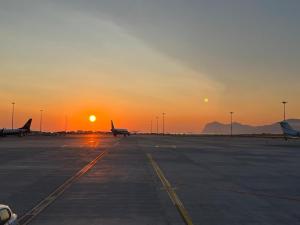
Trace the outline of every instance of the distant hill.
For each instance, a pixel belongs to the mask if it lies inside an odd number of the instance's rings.
[[[279,122],[274,123],[269,125],[255,126],[247,125],[235,122],[233,124],[233,134],[264,134],[262,133],[269,134],[281,134],[282,132],[280,127]],[[217,122],[213,122],[206,124],[202,132],[204,134],[230,134],[230,124],[225,124]],[[288,121],[292,127],[298,130],[300,130],[300,119],[290,119],[286,121]]]

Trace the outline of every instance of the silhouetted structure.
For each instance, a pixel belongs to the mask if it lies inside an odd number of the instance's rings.
[[[235,112],[230,112],[231,118],[231,122],[230,131],[231,137],[233,133],[233,113]]]
[[[164,136],[165,133],[165,117],[166,113],[162,113],[163,118],[162,119],[162,132]]]
[[[157,133],[156,131],[157,135],[159,134],[158,129],[158,122],[159,118],[160,117],[156,116],[157,124]]]
[[[42,118],[43,110],[40,110],[40,132],[42,132]]]
[[[14,129],[14,108],[15,102],[12,102],[12,129]]]
[[[286,119],[286,109],[285,105],[289,102],[283,101],[282,100],[283,108],[283,114],[284,122]]]

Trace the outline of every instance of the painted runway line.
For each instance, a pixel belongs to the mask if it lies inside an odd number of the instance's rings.
[[[147,156],[154,170],[159,178],[170,198],[172,202],[178,211],[184,222],[188,225],[193,225],[192,219],[191,218],[188,212],[184,206],[182,202],[179,198],[175,191],[175,190],[171,185],[169,181],[167,180],[162,171],[151,155],[152,154],[147,154]]]
[[[49,195],[43,200],[30,210],[22,216],[20,217],[19,221],[20,225],[26,225],[28,224],[38,215],[46,208],[51,204],[60,196],[75,182],[81,177],[94,167],[97,162],[98,161],[104,157],[107,152],[108,151],[105,151],[100,154],[93,160],[85,166],[73,176],[66,181],[61,185],[53,192]]]

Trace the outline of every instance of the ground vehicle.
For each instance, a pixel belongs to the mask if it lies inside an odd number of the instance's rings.
[[[14,213],[12,211],[9,207],[10,206],[2,205],[0,203],[0,225],[18,225],[17,219],[17,215]]]

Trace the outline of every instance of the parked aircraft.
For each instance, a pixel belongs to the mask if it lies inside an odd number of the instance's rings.
[[[283,121],[279,123],[281,124],[280,125],[284,135],[284,137],[287,141],[288,138],[300,138],[300,131],[298,131],[292,128],[288,122],[287,121]]]
[[[114,136],[116,136],[120,134],[120,135],[124,135],[125,137],[130,135],[130,132],[126,129],[119,129],[114,127],[114,124],[112,120],[111,122],[111,132],[112,132]]]
[[[16,129],[8,129],[2,128],[4,129],[0,130],[0,136],[15,135],[20,136],[24,136],[30,132],[30,128],[32,121],[32,119],[29,119],[25,124],[23,127]]]

